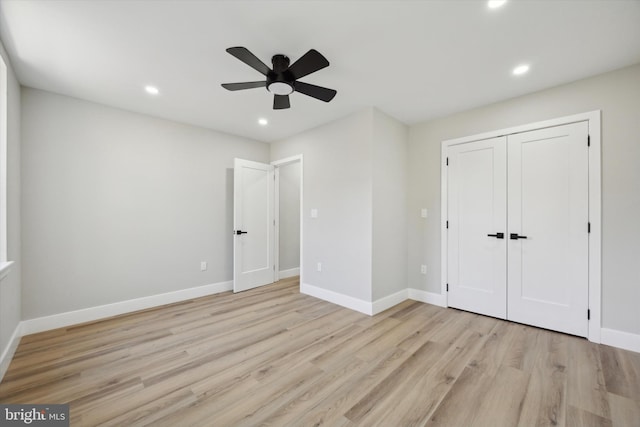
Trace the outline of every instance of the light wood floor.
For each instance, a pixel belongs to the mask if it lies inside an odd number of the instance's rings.
[[[0,403],[70,403],[72,426],[112,425],[117,426],[255,426],[259,425],[334,426],[533,426],[537,425],[606,426],[640,426],[640,355],[569,336],[465,312],[408,301],[372,318],[299,293],[297,278],[236,295],[226,293],[91,323],[23,337],[0,388]]]

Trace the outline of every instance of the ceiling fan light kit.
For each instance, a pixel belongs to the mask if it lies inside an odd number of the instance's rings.
[[[221,84],[224,88],[231,91],[242,90],[261,87],[265,87],[269,92],[274,94],[273,109],[285,109],[290,108],[289,95],[295,91],[326,102],[332,101],[337,92],[334,90],[298,81],[301,78],[326,67],[330,65],[324,56],[314,49],[310,50],[290,66],[290,61],[287,56],[280,54],[272,56],[272,70],[245,47],[232,47],[225,50],[230,54],[255,69],[266,77],[266,81]]]
[[[291,94],[294,90],[294,89],[290,84],[282,82],[273,82],[267,86],[267,90],[276,95],[287,95]]]

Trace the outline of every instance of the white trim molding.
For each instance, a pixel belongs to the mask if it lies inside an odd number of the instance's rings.
[[[412,300],[442,307],[446,307],[446,296],[439,294],[412,288],[407,288],[377,300],[372,303],[372,315],[375,315],[407,300]]]
[[[279,272],[279,279],[282,279],[292,277],[299,276],[300,272],[300,268],[291,268],[293,269],[281,270]]]
[[[286,158],[273,161],[270,164],[277,167],[283,166],[300,161],[302,161],[303,157],[302,153],[297,155],[291,156]]]
[[[447,302],[446,295],[440,294],[412,288],[408,288],[408,298],[413,300],[430,304],[442,307],[447,307]]]
[[[8,68],[3,57],[0,55],[0,261],[5,262],[8,260],[8,200],[8,170],[7,166],[8,144]]]
[[[4,262],[0,262],[0,282],[8,275],[11,270],[12,266],[14,263],[14,261],[8,261]]]
[[[597,343],[601,342],[602,321],[601,308],[602,282],[601,264],[602,260],[601,256],[602,246],[601,240],[602,232],[602,205],[601,184],[602,180],[601,161],[601,110],[583,114],[588,119],[590,148],[589,153],[589,163],[588,167],[589,173],[589,222],[590,226],[589,241],[589,270],[588,274],[589,286],[589,303],[590,317],[588,325],[588,340]]]
[[[369,302],[311,285],[301,283],[300,288],[300,292],[359,312],[372,316],[382,312],[408,299],[439,306],[446,307],[446,296],[439,294],[411,288],[402,290],[395,293],[379,299],[373,302]]]
[[[371,302],[366,301],[321,288],[319,287],[303,283],[300,283],[300,292],[344,307],[369,315],[373,315],[373,306]]]
[[[226,281],[192,288],[134,299],[52,315],[22,321],[22,335],[26,335],[78,324],[98,320],[123,314],[187,300],[233,290],[233,281]]]
[[[640,353],[640,335],[606,328],[601,328],[601,343],[615,347]]]
[[[371,314],[374,315],[382,312],[408,299],[408,289],[404,289],[395,293],[379,299],[373,302],[372,305]]]
[[[17,348],[19,344],[20,340],[23,335],[22,328],[23,322],[20,322],[16,327],[7,345],[4,350],[0,356],[0,382],[1,382],[9,366]]]

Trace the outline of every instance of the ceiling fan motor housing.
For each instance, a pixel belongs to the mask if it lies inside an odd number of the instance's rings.
[[[280,54],[272,56],[272,61],[273,69],[268,72],[267,76],[266,87],[268,91],[277,95],[290,95],[294,90],[293,82],[295,79],[288,70],[290,64],[290,60],[287,56]]]

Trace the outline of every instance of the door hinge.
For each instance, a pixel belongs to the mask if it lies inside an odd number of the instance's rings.
[[[450,291],[449,290],[449,285],[447,282],[446,287],[446,292]]]
[[[587,142],[588,147],[590,147],[590,135],[588,135]]]
[[[592,232],[591,231],[591,225],[589,221],[588,223],[588,233]]]
[[[275,271],[275,265],[273,265],[273,271]]]
[[[590,320],[590,309],[588,309],[587,312],[587,319]]]
[[[446,227],[448,230],[449,226],[449,222],[447,219],[446,223]]]
[[[449,164],[449,160],[447,156],[446,161],[446,166],[450,165]]]

